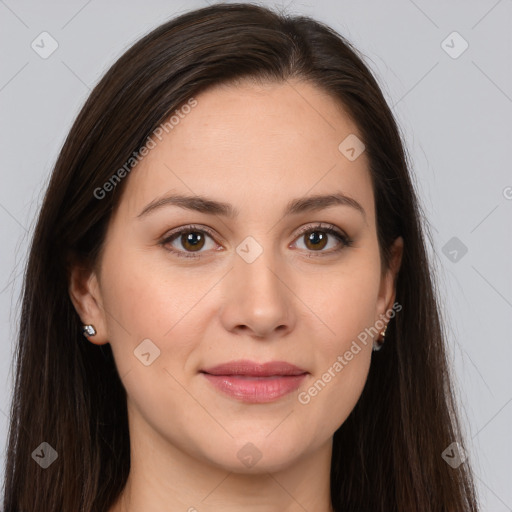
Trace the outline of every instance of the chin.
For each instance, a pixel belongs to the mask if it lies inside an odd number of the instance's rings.
[[[280,436],[274,436],[272,440],[267,433],[258,436],[251,436],[231,439],[227,442],[221,443],[210,443],[204,447],[203,457],[207,459],[213,465],[228,471],[241,474],[261,474],[281,471],[291,466],[304,455],[305,449],[304,438],[298,435],[295,437],[284,433]],[[217,447],[212,454],[212,445]]]

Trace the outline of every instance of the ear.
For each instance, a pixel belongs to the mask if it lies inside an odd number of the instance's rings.
[[[391,247],[390,254],[390,259],[389,266],[382,275],[377,306],[377,316],[376,320],[381,318],[387,311],[391,309],[394,303],[396,294],[396,278],[401,265],[403,253],[403,238],[401,237],[396,238]]]
[[[93,336],[87,336],[88,340],[97,345],[102,345],[108,343],[108,339],[106,325],[106,319],[98,278],[95,271],[88,267],[79,263],[75,263],[71,268],[69,275],[69,292],[70,298],[83,324],[89,324],[93,325],[97,333]]]

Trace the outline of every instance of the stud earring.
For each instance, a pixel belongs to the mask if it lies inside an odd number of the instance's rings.
[[[382,347],[385,341],[385,334],[387,329],[387,325],[389,324],[386,324],[384,328],[380,333],[381,337],[382,335],[382,340],[378,340],[373,343],[373,351],[379,351]]]
[[[96,335],[97,331],[95,329],[93,325],[83,325],[82,328],[82,332],[85,337],[89,336],[93,336]]]

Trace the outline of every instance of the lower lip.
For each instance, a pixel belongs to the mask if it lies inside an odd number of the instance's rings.
[[[294,391],[298,388],[307,374],[288,376],[256,377],[215,375],[204,373],[203,374],[212,385],[220,391],[233,398],[244,402],[253,403],[264,403],[273,401]]]

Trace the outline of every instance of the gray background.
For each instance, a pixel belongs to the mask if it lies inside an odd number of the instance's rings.
[[[512,511],[511,463],[512,380],[510,376],[512,317],[512,176],[510,158],[512,127],[512,0],[455,1],[397,0],[390,2],[345,0],[291,1],[280,2],[259,2],[284,7],[291,13],[308,14],[333,26],[365,54],[367,63],[375,73],[398,120],[408,145],[418,191],[433,232],[432,255],[439,269],[439,285],[449,333],[449,346],[473,463],[484,511]],[[18,299],[28,244],[45,185],[68,130],[92,87],[120,54],[142,35],[179,12],[208,5],[206,1],[147,0],[134,2],[92,0],[54,1],[0,0],[0,41],[2,52],[0,75],[1,143],[0,221],[2,237],[0,249],[0,318],[2,333],[0,349],[0,374],[3,390],[0,396],[1,477],[3,475],[12,375],[11,361],[19,312]],[[58,49],[45,60],[30,45],[45,30],[58,42]],[[466,40],[469,46],[460,56]]]

